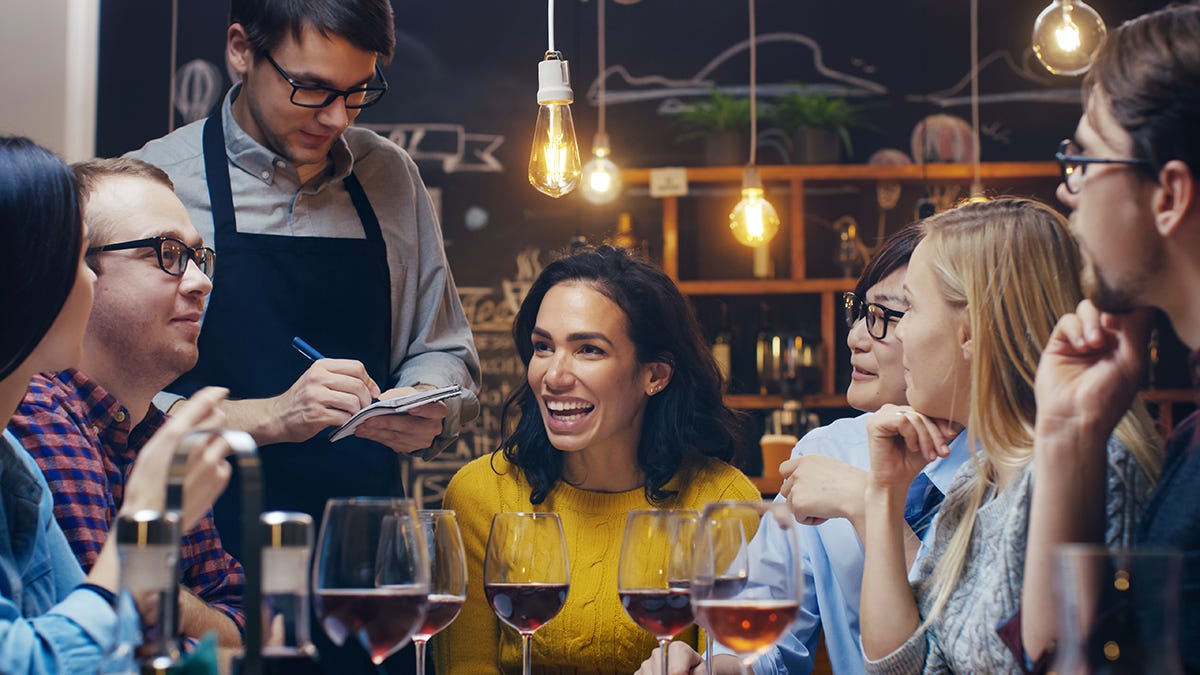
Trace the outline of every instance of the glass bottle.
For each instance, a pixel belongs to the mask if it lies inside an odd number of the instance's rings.
[[[142,617],[142,644],[135,652],[141,673],[171,673],[178,669],[181,654],[177,640],[180,536],[179,513],[172,511],[141,510],[117,516],[115,531],[120,561],[121,595],[130,597],[136,602]]]
[[[728,392],[731,388],[732,354],[732,347],[733,337],[728,318],[728,305],[723,301],[719,302],[720,321],[717,332],[710,347],[713,357],[716,362],[721,378],[721,391]]]
[[[295,512],[273,511],[260,514],[262,564],[263,637],[262,656],[263,675],[319,675],[322,671],[317,658],[317,651],[310,638],[310,588],[308,572],[313,539],[313,520],[308,514]]]

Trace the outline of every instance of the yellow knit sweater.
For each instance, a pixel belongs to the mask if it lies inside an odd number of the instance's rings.
[[[529,502],[530,485],[499,453],[480,457],[461,469],[450,482],[443,506],[456,511],[466,553],[468,572],[468,597],[460,616],[432,641],[438,675],[489,675],[493,673],[521,673],[520,636],[496,617],[485,596],[482,581],[485,551],[492,517],[497,512],[526,511],[557,512],[562,520],[570,563],[570,591],[562,612],[536,632],[532,641],[533,672],[557,675],[634,673],[657,644],[654,638],[628,618],[617,595],[617,566],[628,511],[651,508],[641,489],[620,493],[603,493],[580,490],[559,482],[541,505],[535,507]],[[667,487],[681,492],[667,507],[701,509],[707,501],[761,499],[760,493],[740,471],[721,461],[710,460],[686,477],[677,476]],[[678,637],[697,647],[697,629],[693,625]]]

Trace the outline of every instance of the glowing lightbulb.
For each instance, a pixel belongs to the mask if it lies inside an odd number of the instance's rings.
[[[738,242],[749,247],[758,247],[770,241],[777,234],[780,222],[775,208],[766,200],[757,169],[748,167],[745,171],[742,192],[742,198],[730,214],[730,228]]]
[[[606,134],[597,134],[593,147],[593,158],[584,165],[582,171],[582,190],[584,198],[588,201],[595,204],[603,204],[613,201],[621,191],[622,181],[619,168],[609,159],[610,151]]]
[[[1096,11],[1081,0],[1054,0],[1036,18],[1033,31],[1033,50],[1039,61],[1052,73],[1062,75],[1080,75],[1090,67],[1093,56],[1107,34],[1104,21]]]
[[[528,168],[529,181],[538,190],[552,197],[558,198],[572,191],[578,185],[581,173],[579,153],[570,107],[574,95],[570,87],[568,65],[558,52],[547,52],[545,60],[538,64],[539,88],[537,95],[539,107]]]

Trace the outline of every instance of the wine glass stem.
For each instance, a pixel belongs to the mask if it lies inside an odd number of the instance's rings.
[[[416,675],[425,675],[426,669],[426,640],[413,638],[413,641],[416,658]]]
[[[659,639],[659,644],[662,654],[662,671],[663,675],[668,675],[669,671],[668,664],[668,648],[670,643],[670,639]]]
[[[713,639],[710,633],[706,630],[705,632],[706,638],[705,665],[706,675],[713,675],[712,670],[713,648]]]
[[[531,675],[531,634],[521,633],[522,645],[522,660],[523,664],[522,669],[523,675]]]

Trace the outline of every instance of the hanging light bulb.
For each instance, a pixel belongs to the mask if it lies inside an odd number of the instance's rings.
[[[1036,18],[1033,30],[1033,50],[1039,61],[1052,73],[1060,75],[1078,75],[1087,71],[1094,55],[1106,35],[1106,26],[1100,15],[1091,7],[1081,0],[1054,0]]]
[[[730,214],[730,228],[738,242],[749,247],[759,247],[769,242],[778,232],[780,221],[775,208],[764,198],[764,192],[758,170],[753,167],[746,167],[744,174],[742,198]]]
[[[574,96],[570,87],[568,65],[559,52],[547,52],[545,58],[538,66],[539,84],[537,98],[539,106],[528,170],[529,181],[538,190],[552,197],[557,198],[569,193],[578,185],[581,173],[580,161],[575,131],[570,108]]]
[[[593,158],[584,165],[582,171],[582,192],[585,199],[593,204],[604,204],[613,201],[621,190],[622,182],[620,171],[613,161],[609,160],[610,151],[606,134],[597,133],[593,147]]]
[[[749,48],[750,54],[750,161],[744,172],[742,192],[742,198],[730,214],[730,228],[739,243],[754,248],[763,247],[777,234],[780,222],[776,210],[765,198],[761,178],[755,165],[757,140],[756,75],[757,58],[756,53],[755,0],[749,0],[750,30]],[[767,251],[761,250],[759,255],[765,255]]]
[[[598,130],[593,143],[593,158],[584,165],[582,191],[585,199],[594,204],[605,204],[614,200],[621,190],[622,184],[620,170],[610,158],[611,151],[608,136],[605,129],[606,114],[605,59],[605,0],[597,0],[598,48],[598,62],[599,66],[598,83]]]

